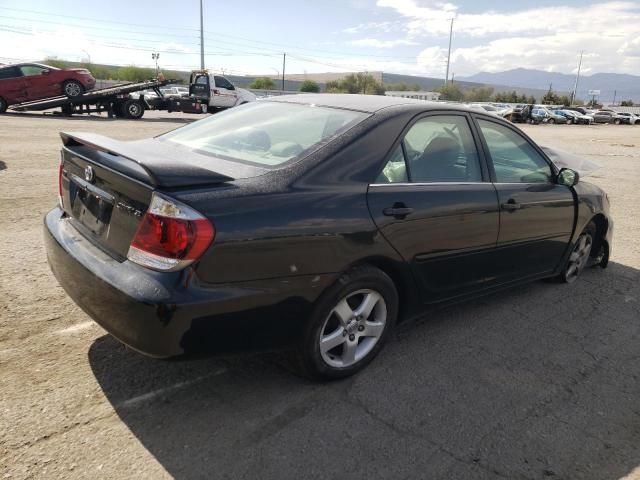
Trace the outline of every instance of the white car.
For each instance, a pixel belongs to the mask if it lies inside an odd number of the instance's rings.
[[[633,113],[622,112],[618,112],[617,114],[616,112],[616,118],[621,120],[622,123],[630,124],[631,125],[635,125],[640,124],[640,116]]]
[[[561,111],[565,113],[565,116],[569,115],[575,120],[571,123],[581,124],[585,124],[590,125],[594,122],[593,116],[583,114],[578,111],[561,109]]]
[[[189,96],[189,90],[187,87],[173,86],[171,87],[165,87],[160,89],[160,90],[164,97],[169,98],[177,98],[187,96]]]

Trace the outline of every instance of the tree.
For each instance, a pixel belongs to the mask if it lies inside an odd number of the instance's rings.
[[[301,92],[311,92],[316,93],[320,92],[320,87],[318,83],[312,80],[306,80],[301,83],[299,90]]]
[[[458,101],[462,101],[464,98],[464,93],[458,85],[454,83],[450,83],[442,86],[437,90],[440,94],[440,100]]]
[[[473,102],[486,102],[490,101],[493,95],[494,91],[493,87],[477,87],[472,89],[465,94],[465,100]]]
[[[372,74],[365,73],[349,74],[341,80],[330,81],[326,83],[327,92],[332,93],[368,94],[380,95],[384,95],[385,90],[382,84],[376,81]]]
[[[543,96],[542,101],[543,104],[561,105],[570,106],[570,101],[569,97],[565,95],[561,96],[556,93],[550,88],[549,91]]]
[[[153,69],[134,66],[120,67],[117,72],[117,78],[121,80],[133,82],[138,82],[151,79],[155,77],[155,70]]]
[[[275,89],[275,83],[272,78],[266,77],[257,77],[250,83],[249,88],[251,89],[266,90]]]
[[[620,106],[632,107],[634,106],[634,102],[631,100],[625,100],[627,101],[622,101],[620,104]]]

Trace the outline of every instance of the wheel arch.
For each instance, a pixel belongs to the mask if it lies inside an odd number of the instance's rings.
[[[592,217],[588,223],[593,222],[596,227],[596,233],[594,241],[594,245],[592,251],[596,254],[600,252],[600,248],[604,245],[608,254],[609,246],[607,240],[607,235],[609,228],[609,222],[605,215],[600,212]]]
[[[369,265],[377,268],[389,276],[396,288],[398,295],[398,303],[399,307],[398,314],[398,321],[408,317],[416,304],[417,298],[415,282],[408,268],[396,260],[382,256],[370,256],[361,259],[349,265],[345,272],[357,267],[364,265]]]

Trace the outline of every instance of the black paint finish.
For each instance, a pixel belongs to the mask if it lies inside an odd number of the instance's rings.
[[[50,265],[60,284],[89,315],[120,340],[147,354],[169,356],[192,350],[274,346],[293,342],[320,295],[354,264],[370,263],[389,273],[399,289],[403,316],[415,315],[430,303],[460,300],[537,278],[555,275],[565,260],[569,247],[589,221],[597,221],[599,241],[610,251],[612,226],[605,192],[583,181],[573,188],[554,184],[500,184],[491,181],[491,161],[473,120],[485,116],[455,106],[357,96],[305,95],[274,100],[349,108],[372,113],[361,124],[297,162],[278,169],[261,169],[203,157],[181,150],[172,176],[171,156],[161,152],[162,138],[136,142],[114,142],[83,134],[68,136],[64,151],[63,210],[56,208],[45,217],[45,237]],[[373,184],[404,129],[418,116],[439,112],[462,112],[469,117],[481,157],[484,181],[475,183]],[[154,189],[193,207],[211,220],[216,229],[216,240],[199,262],[178,273],[156,273],[125,260],[128,246]],[[91,211],[104,212],[93,204],[81,215],[72,204],[83,199],[75,194],[86,166],[94,167],[96,195],[112,205],[107,229],[91,224]],[[517,209],[502,206],[511,202],[519,205]]]

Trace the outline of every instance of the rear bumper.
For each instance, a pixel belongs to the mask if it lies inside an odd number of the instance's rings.
[[[151,356],[168,357],[194,351],[226,351],[250,348],[270,348],[289,343],[297,338],[315,300],[325,288],[334,281],[334,275],[299,276],[223,285],[201,285],[192,269],[171,273],[154,272],[128,261],[118,262],[93,245],[76,230],[58,207],[46,214],[44,221],[44,232],[48,261],[55,276],[68,295],[93,319],[116,338],[138,351]]]

